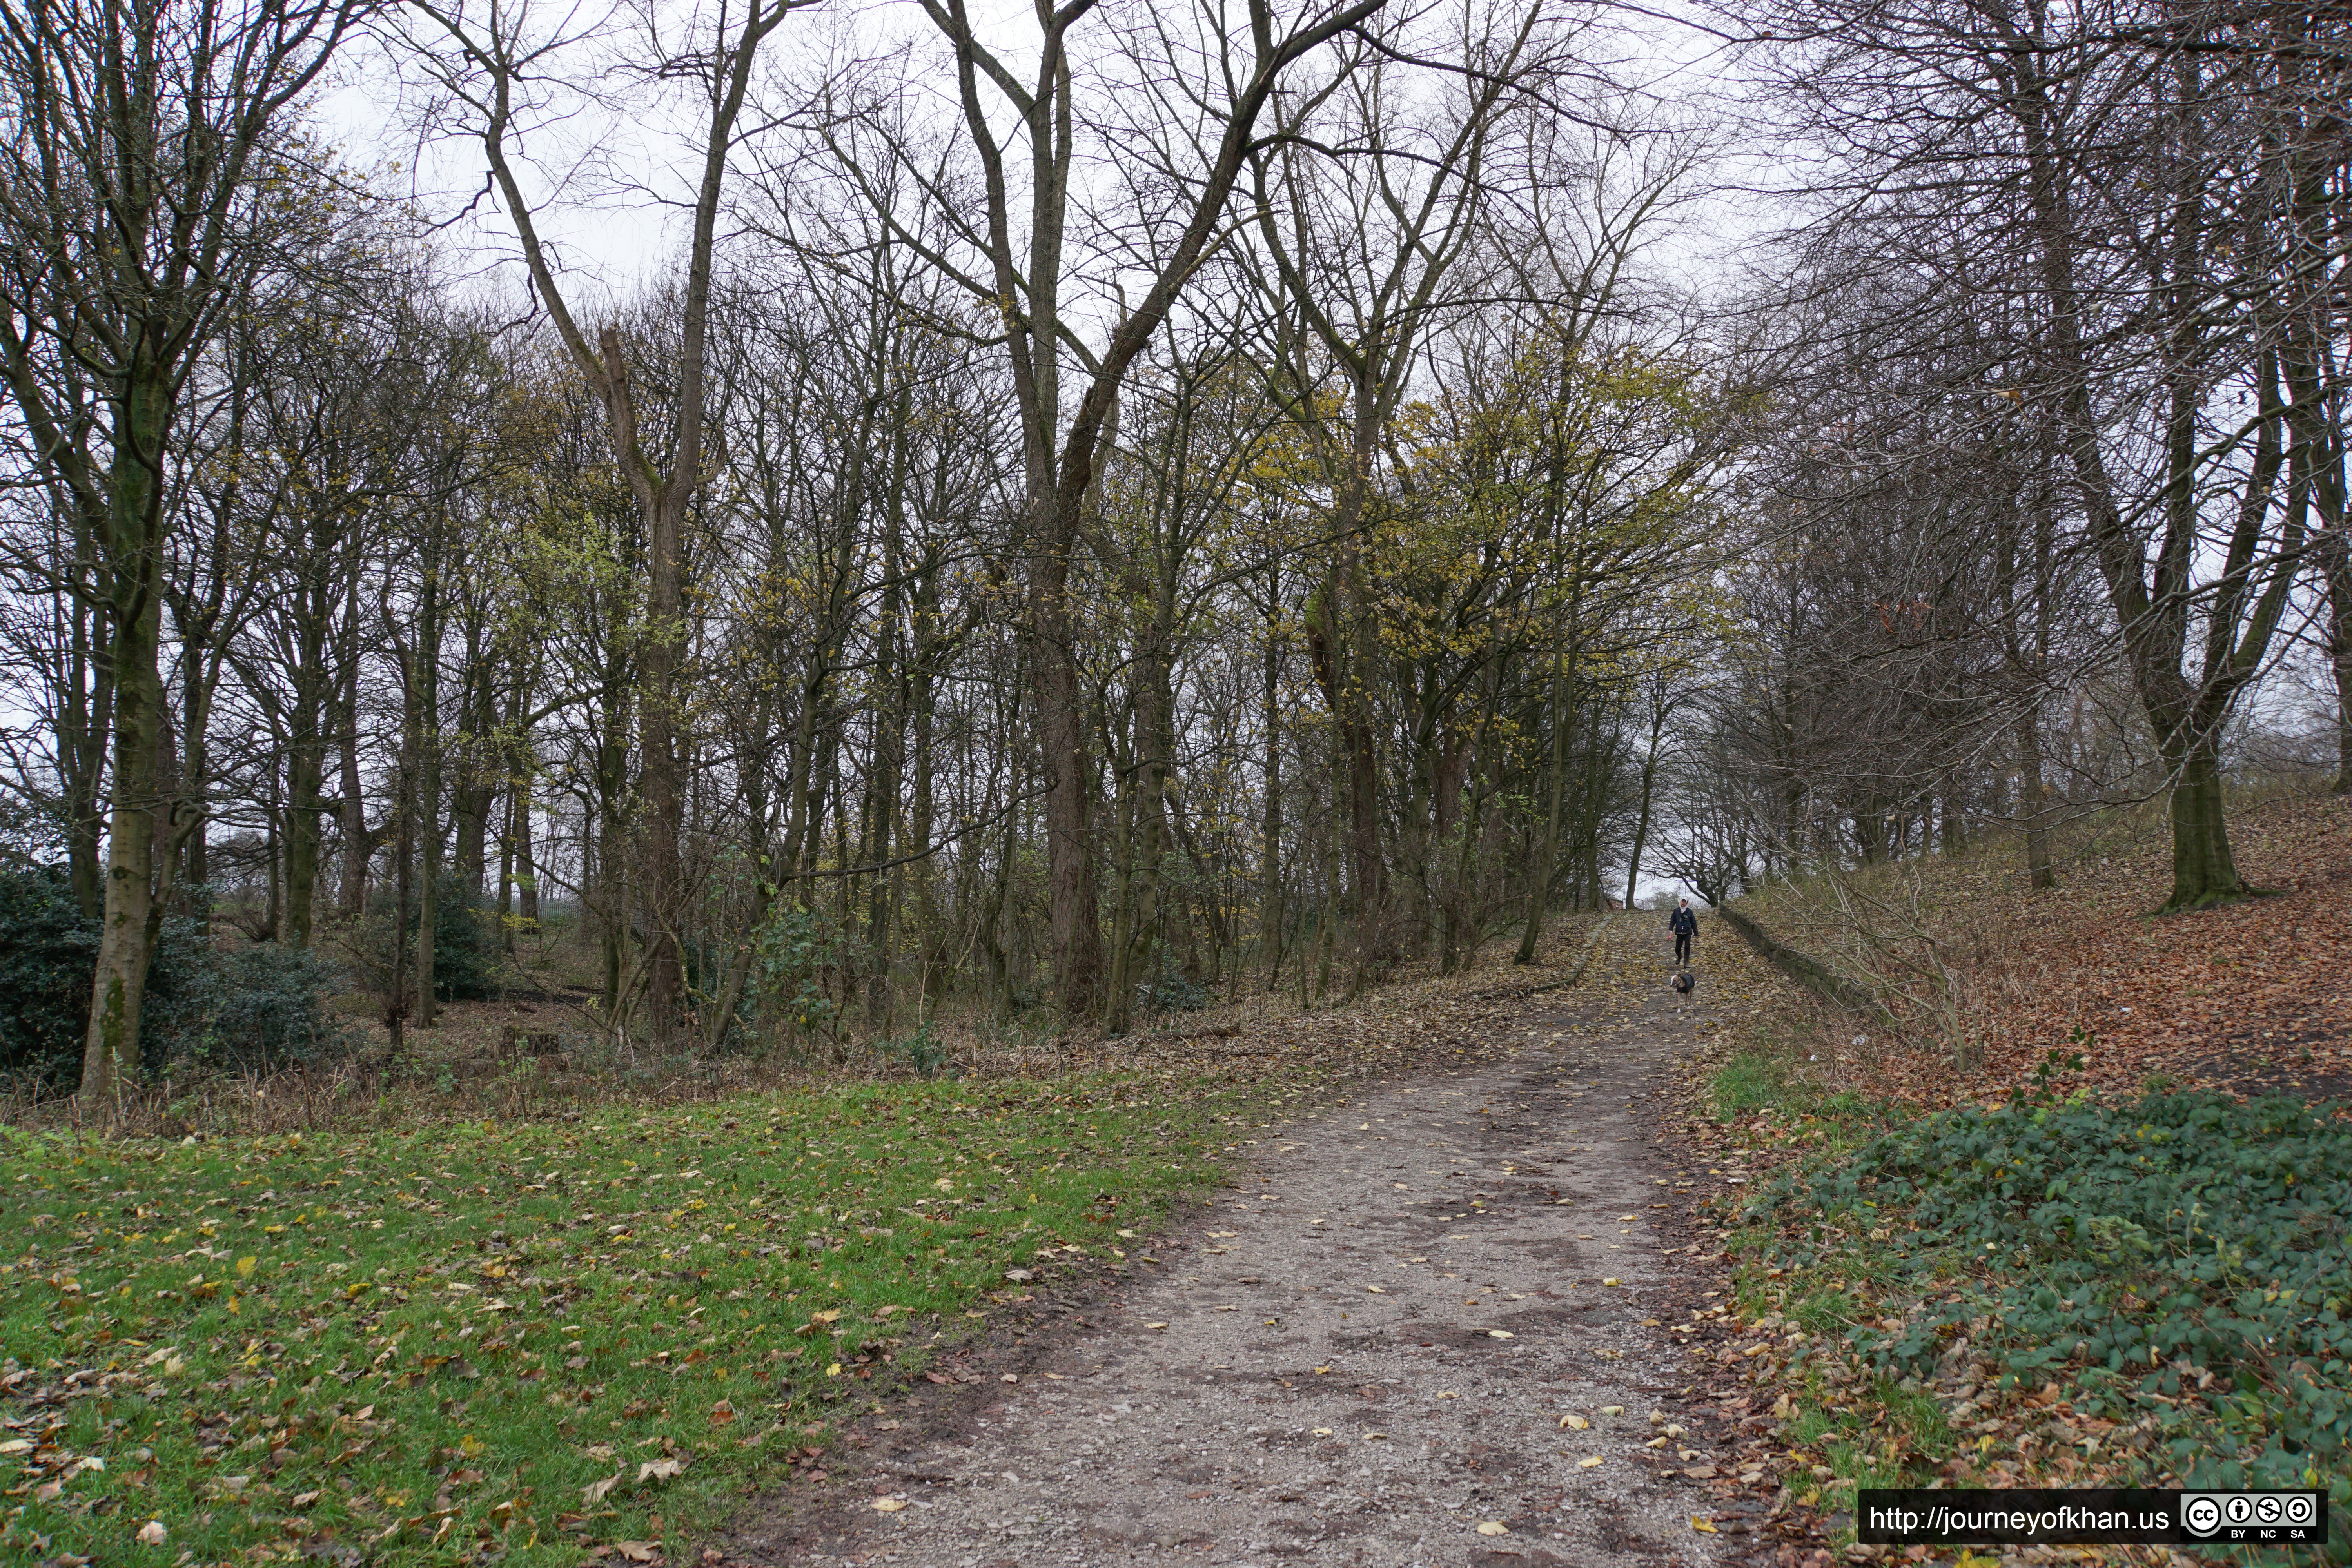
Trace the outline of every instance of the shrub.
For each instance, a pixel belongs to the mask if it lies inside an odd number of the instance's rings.
[[[803,1033],[818,1031],[832,1022],[839,1009],[826,988],[826,979],[842,962],[847,943],[833,917],[801,904],[777,901],[753,934],[753,981],[761,1006],[772,1024]]]
[[[503,954],[494,911],[485,910],[476,891],[454,877],[436,881],[433,969],[434,994],[442,1001],[483,999],[499,994]],[[380,890],[372,897],[362,918],[340,931],[337,940],[360,985],[381,1001],[391,994],[394,963],[396,899]],[[420,923],[415,910],[409,920],[407,963],[414,964]]]
[[[956,1076],[950,1065],[951,1054],[950,1047],[934,1034],[929,1021],[926,1020],[909,1036],[876,1041],[875,1049],[881,1057],[903,1058],[919,1078],[926,1079],[939,1078],[944,1070],[950,1077]]]
[[[336,979],[331,966],[316,954],[265,942],[224,954],[212,951],[199,921],[174,916],[163,921],[144,993],[141,1031],[142,1065],[151,1072],[180,1058],[264,1068],[310,1059],[340,1047],[344,1034],[327,1014],[324,998]],[[0,869],[0,994],[11,1004],[0,1012],[0,1074],[34,1076],[51,1087],[70,1084],[79,1074],[101,923],[80,913],[62,868]]]
[[[49,1082],[68,1081],[79,1072],[100,924],[81,915],[63,868],[0,868],[0,994],[9,1004],[0,1009],[0,1072],[12,1077],[29,1074]]]
[[[341,979],[337,967],[315,951],[266,942],[215,955],[200,970],[201,984],[184,1009],[179,1029],[187,1056],[208,1063],[257,1071],[311,1063],[340,1055],[351,1043],[350,1028],[327,1005]]]
[[[436,881],[433,977],[436,996],[444,1001],[482,999],[497,995],[500,991],[499,974],[503,955],[494,912],[485,910],[478,891],[454,877]]]
[[[1183,973],[1168,955],[1163,954],[1160,974],[1157,981],[1147,981],[1135,985],[1138,1010],[1141,1012],[1197,1011],[1208,1006],[1214,999],[1213,992]]]

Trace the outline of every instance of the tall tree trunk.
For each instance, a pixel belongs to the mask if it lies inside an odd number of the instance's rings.
[[[138,1070],[143,994],[152,960],[156,898],[157,763],[164,715],[160,671],[162,517],[161,464],[170,410],[168,385],[159,371],[135,370],[121,408],[109,489],[107,559],[113,563],[109,587],[113,631],[109,654],[114,679],[114,752],[101,931],[79,1093],[89,1103],[102,1102],[115,1093],[121,1076]]]
[[[200,921],[208,921],[210,913],[207,819],[211,765],[208,742],[210,687],[205,676],[207,659],[203,656],[210,640],[209,633],[201,638],[188,638],[184,648],[182,676],[182,752],[178,794],[187,816],[176,879],[187,913]]]
[[[1113,799],[1110,861],[1114,873],[1108,977],[1102,1012],[1105,1033],[1113,1038],[1126,1034],[1130,1023],[1138,900],[1141,873],[1137,862],[1137,783],[1131,766],[1113,769],[1117,782]],[[1115,765],[1119,759],[1114,750],[1109,758]]]
[[[1566,675],[1560,652],[1555,648],[1550,696],[1552,746],[1549,768],[1549,799],[1541,848],[1531,873],[1521,941],[1513,963],[1521,966],[1533,963],[1541,934],[1551,881],[1559,859],[1567,783],[1570,719],[1566,710]]]
[[[389,1036],[389,1059],[397,1062],[404,1052],[406,1022],[413,1007],[411,921],[414,910],[413,852],[415,843],[414,822],[416,790],[414,745],[404,734],[395,767],[393,833],[394,888],[393,955],[383,1017]]]
[[[57,712],[57,744],[65,816],[69,879],[79,912],[93,921],[103,919],[106,876],[101,861],[105,822],[102,801],[108,740],[111,731],[114,694],[110,626],[103,594],[95,590],[95,533],[106,526],[102,512],[95,519],[77,504],[74,510],[74,548],[68,573],[74,591],[66,599],[69,620],[65,679]]]
[[[1085,684],[1076,656],[1076,633],[1068,601],[1071,531],[1060,523],[1060,498],[1049,490],[1037,526],[1040,538],[1030,569],[1028,660],[1033,672],[1036,731],[1043,792],[1052,944],[1062,1013],[1073,1023],[1094,1016],[1104,1003],[1105,955],[1099,916],[1093,839],[1093,788],[1085,721]]]
[[[515,779],[512,794],[514,816],[513,841],[517,912],[522,930],[536,933],[541,917],[539,875],[535,858],[533,815],[534,811],[533,764],[527,749],[524,764]]]
[[[2021,807],[2025,826],[2025,848],[2030,888],[2039,890],[2055,888],[2056,879],[2052,853],[2046,779],[2038,711],[2030,704],[2021,714],[2014,728],[2019,755]]]
[[[278,941],[283,929],[284,897],[283,890],[283,808],[273,799],[267,808],[265,847],[267,869],[267,890],[265,912],[261,934],[264,940]]]
[[[882,521],[883,595],[878,620],[874,689],[882,696],[874,711],[870,772],[872,811],[866,864],[877,868],[869,880],[866,942],[874,964],[866,996],[868,1026],[887,1031],[894,1016],[894,977],[898,897],[904,880],[892,862],[898,854],[896,832],[905,763],[907,710],[911,697],[907,667],[906,598],[903,583],[910,394],[904,389],[894,401]]]
[[[371,866],[383,831],[371,832],[366,823],[366,803],[359,752],[360,712],[357,693],[357,659],[346,660],[346,673],[336,710],[341,795],[340,805],[344,864],[340,911],[345,920],[356,920],[364,912],[369,900]],[[349,606],[349,616],[356,623],[356,605]]]
[[[1658,748],[1659,731],[1654,726],[1649,752],[1643,760],[1636,827],[1631,848],[1623,907],[1629,910],[1634,907],[1641,865],[1644,854],[1651,824]]]
[[[1276,990],[1284,952],[1284,904],[1282,869],[1283,797],[1280,692],[1282,646],[1278,617],[1279,583],[1277,567],[1269,570],[1267,623],[1265,634],[1263,688],[1263,724],[1265,735],[1263,807],[1259,857],[1261,885],[1261,939],[1265,948],[1267,993]]]
[[[511,701],[509,738],[513,749],[507,760],[508,830],[505,837],[502,894],[510,888],[513,897],[513,919],[509,921],[503,902],[500,912],[506,951],[512,955],[522,934],[540,937],[539,873],[535,855],[535,749],[527,728],[530,688],[525,679],[517,683]]]
[[[1163,582],[1153,595],[1152,608],[1134,669],[1133,752],[1134,774],[1131,805],[1131,861],[1127,950],[1122,958],[1130,994],[1110,998],[1111,1006],[1125,1011],[1137,975],[1147,984],[1159,980],[1151,959],[1163,936],[1163,909],[1168,862],[1172,852],[1169,802],[1173,731],[1173,697],[1169,662],[1174,609],[1171,584]]]
[[[2327,588],[2327,652],[2336,689],[2336,729],[2338,769],[2334,787],[2338,794],[2352,794],[2352,549],[2347,549],[2347,540],[2340,524],[2326,541],[2325,561]]]
[[[917,601],[917,645],[924,650],[911,674],[913,742],[912,841],[926,853],[913,870],[913,895],[917,948],[920,955],[922,998],[927,1013],[946,992],[951,973],[938,898],[939,872],[931,851],[937,828],[934,781],[934,680],[929,637],[933,617],[927,610],[931,592],[929,582]],[[958,847],[957,859],[960,864],[975,851],[968,840]]]
[[[1379,431],[1372,388],[1358,385],[1350,465],[1333,526],[1339,538],[1331,629],[1335,644],[1345,648],[1338,689],[1339,733],[1344,749],[1345,789],[1349,813],[1349,856],[1357,932],[1357,980],[1394,958],[1387,930],[1389,894],[1379,823],[1378,776],[1370,689],[1379,656],[1377,624],[1365,574],[1361,536]]]
[[[429,1028],[438,1025],[438,1006],[436,974],[437,936],[438,890],[442,876],[440,838],[436,809],[439,767],[428,746],[419,759],[420,784],[417,791],[416,852],[417,858],[416,969],[417,975],[415,1016],[418,1026]]]
[[[434,1027],[437,1020],[435,964],[442,845],[438,816],[442,781],[442,735],[439,730],[443,546],[438,539],[429,539],[425,548],[412,672],[405,685],[404,725],[412,759],[413,793],[406,823],[416,860],[415,964],[416,994],[413,1016],[419,1027]]]
[[[298,691],[293,711],[289,716],[286,834],[287,909],[281,939],[295,948],[309,947],[313,938],[314,900],[319,873],[325,747],[319,731],[318,698],[314,691]]]
[[[1463,931],[1463,890],[1457,872],[1456,835],[1464,831],[1461,806],[1469,756],[1467,739],[1458,728],[1448,722],[1439,731],[1430,812],[1432,825],[1423,879],[1431,887],[1433,920],[1438,931],[1441,973],[1452,973],[1458,965]]]
[[[2174,889],[2167,907],[2191,910],[2242,896],[2245,887],[2236,869],[2226,834],[2224,788],[2216,743],[2209,739],[2185,747],[2176,762],[2169,801],[2174,856]]]
[[[499,837],[496,916],[501,951],[511,959],[516,951],[516,923],[513,902],[517,837],[516,830],[520,796],[520,791],[509,794],[506,800],[507,815],[506,831]]]

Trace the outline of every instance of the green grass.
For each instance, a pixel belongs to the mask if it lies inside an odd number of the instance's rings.
[[[688,1532],[722,1520],[747,1489],[782,1476],[784,1455],[823,1447],[839,1416],[870,1408],[984,1314],[972,1310],[1022,1291],[1005,1271],[1118,1267],[1128,1237],[1223,1169],[1234,1099],[1155,1080],[1105,1076],[1073,1084],[907,1084],[751,1097],[653,1113],[592,1113],[578,1122],[152,1145],[0,1134],[0,1415],[1,1560],[73,1552],[107,1563],[166,1564],[312,1553],[383,1563],[572,1563],[584,1545]],[[161,1546],[133,1543],[151,1520],[168,1532]]]
[[[1884,1379],[1859,1399],[1825,1405],[1815,1404],[1794,1421],[1784,1435],[1792,1447],[1817,1451],[1834,1479],[1821,1482],[1819,1505],[1824,1512],[1853,1514],[1856,1489],[1917,1486],[1931,1470],[1933,1461],[1950,1451],[1955,1440],[1941,1408],[1932,1397],[1903,1389]]]
[[[1727,1121],[1756,1110],[1785,1104],[1790,1097],[1790,1075],[1783,1058],[1761,1052],[1744,1052],[1729,1059],[1716,1072],[1710,1086],[1717,1118]]]
[[[1875,1104],[1851,1091],[1833,1091],[1804,1072],[1792,1052],[1769,1040],[1725,1059],[1710,1078],[1708,1090],[1717,1120],[1727,1123],[1761,1112],[1770,1113],[1785,1132],[1801,1132],[1811,1142],[1832,1152],[1856,1148],[1911,1114],[1905,1106]]]

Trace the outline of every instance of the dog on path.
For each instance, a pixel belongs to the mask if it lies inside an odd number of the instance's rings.
[[[1676,994],[1676,1006],[1678,1011],[1689,1003],[1696,983],[1695,973],[1687,967],[1677,972],[1673,980],[1673,987]]]

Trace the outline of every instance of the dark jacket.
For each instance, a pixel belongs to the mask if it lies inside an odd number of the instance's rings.
[[[1669,928],[1673,934],[1679,936],[1695,934],[1696,927],[1696,912],[1685,907],[1678,906],[1670,918]]]

